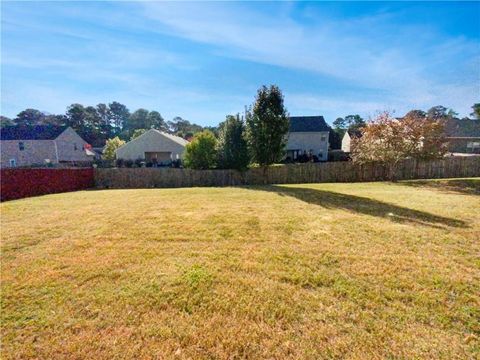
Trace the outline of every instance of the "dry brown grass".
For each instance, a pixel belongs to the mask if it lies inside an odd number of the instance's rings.
[[[404,183],[321,184],[235,188],[207,188],[87,191],[31,198],[1,204],[2,248],[2,358],[65,358],[112,359],[135,358],[221,358],[277,359],[360,358],[474,358],[479,356],[480,316],[480,215],[479,178],[467,182],[476,191],[443,191],[442,186],[408,186]]]

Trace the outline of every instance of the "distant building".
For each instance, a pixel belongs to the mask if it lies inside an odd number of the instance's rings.
[[[448,141],[448,151],[452,153],[480,153],[480,120],[463,119],[451,118],[446,121],[445,126],[445,134]]]
[[[0,133],[1,159],[1,167],[42,166],[49,164],[58,164],[83,165],[93,162],[94,154],[89,148],[88,143],[81,138],[71,127],[64,127],[48,125],[41,126],[10,126],[2,128]]]
[[[326,123],[323,116],[295,116],[290,118],[290,126],[288,136],[288,140],[286,148],[286,157],[295,160],[301,155],[308,154],[315,156],[321,161],[328,161],[329,137],[330,128]]]
[[[116,155],[117,159],[130,160],[134,160],[141,159],[147,162],[152,162],[160,164],[165,164],[183,157],[185,147],[188,143],[188,141],[180,137],[176,136],[154,129],[150,129],[141,135],[123,145],[116,150]]]
[[[351,149],[351,137],[348,131],[345,131],[345,133],[342,139],[341,150],[345,152],[346,153],[350,153]]]
[[[361,132],[359,131],[346,130],[344,135],[342,139],[341,150],[345,152],[346,153],[350,153],[351,151],[351,142],[352,138],[357,138],[361,136]]]

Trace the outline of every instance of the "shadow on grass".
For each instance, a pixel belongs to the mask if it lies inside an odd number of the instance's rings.
[[[288,187],[276,185],[249,187],[251,189],[272,192],[282,196],[287,196],[295,198],[310,204],[317,205],[327,209],[340,209],[371,216],[388,219],[394,222],[416,224],[437,228],[452,227],[468,227],[464,221],[432,214],[427,212],[411,209],[369,198],[316,189],[295,187]]]
[[[432,189],[438,190],[443,192],[464,194],[471,195],[480,195],[480,178],[476,179],[458,179],[436,180],[422,180],[406,181],[398,182],[397,184],[414,187]]]

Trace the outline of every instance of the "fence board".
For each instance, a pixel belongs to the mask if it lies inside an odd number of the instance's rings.
[[[1,186],[0,197],[1,201],[9,200],[54,193],[74,191],[90,188],[94,186],[94,173],[92,168],[67,169],[29,168],[22,168],[18,169],[1,169]]]
[[[228,186],[291,183],[345,182],[380,181],[387,180],[387,170],[379,164],[355,165],[350,162],[329,162],[327,163],[303,164],[295,164],[280,166],[273,166],[266,169],[258,168],[253,168],[243,173],[233,170],[201,170],[166,168],[101,168],[95,169],[95,185],[99,188],[150,188],[208,186]],[[480,176],[480,157],[453,157],[440,160],[425,162],[410,160],[406,160],[399,165],[396,174],[398,180],[430,178],[473,177]]]

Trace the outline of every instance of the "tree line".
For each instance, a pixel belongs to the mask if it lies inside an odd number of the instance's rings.
[[[95,147],[101,147],[105,145],[107,139],[117,137],[127,142],[134,134],[136,130],[153,128],[168,132],[187,139],[205,128],[180,117],[175,117],[167,122],[157,110],[150,111],[142,108],[132,112],[123,104],[115,101],[108,104],[101,103],[95,106],[86,106],[76,103],[68,106],[65,114],[48,114],[32,108],[21,111],[13,120],[1,115],[0,122],[1,127],[18,125],[23,126],[48,125],[63,126],[70,126],[74,129],[90,144]],[[215,132],[216,128],[206,127]]]
[[[166,122],[159,112],[139,109],[131,114],[126,106],[117,102],[84,107],[80,104],[71,104],[64,115],[54,115],[46,114],[34,109],[27,109],[19,113],[15,119],[1,118],[1,127],[12,125],[68,125],[78,131],[82,137],[93,145],[101,146],[106,143],[103,157],[114,160],[115,150],[125,142],[140,135],[148,129],[153,128],[165,131],[191,140],[185,150],[183,166],[196,169],[209,169],[216,168],[244,170],[254,164],[265,166],[280,162],[284,157],[289,127],[289,114],[285,107],[283,94],[276,85],[260,87],[257,92],[254,103],[246,109],[244,115],[228,115],[225,121],[214,127],[203,127],[178,117]],[[349,115],[335,120],[330,135],[331,149],[339,149],[342,137],[347,130],[352,133],[352,160],[360,164],[379,162],[387,166],[392,178],[399,161],[406,158],[425,159],[442,158],[446,151],[444,124],[446,120],[454,118],[459,114],[439,104],[426,111],[418,110],[409,111],[403,118],[393,118],[389,112],[380,113],[368,122],[358,115]],[[480,121],[480,102],[472,106],[473,111],[470,116]]]

